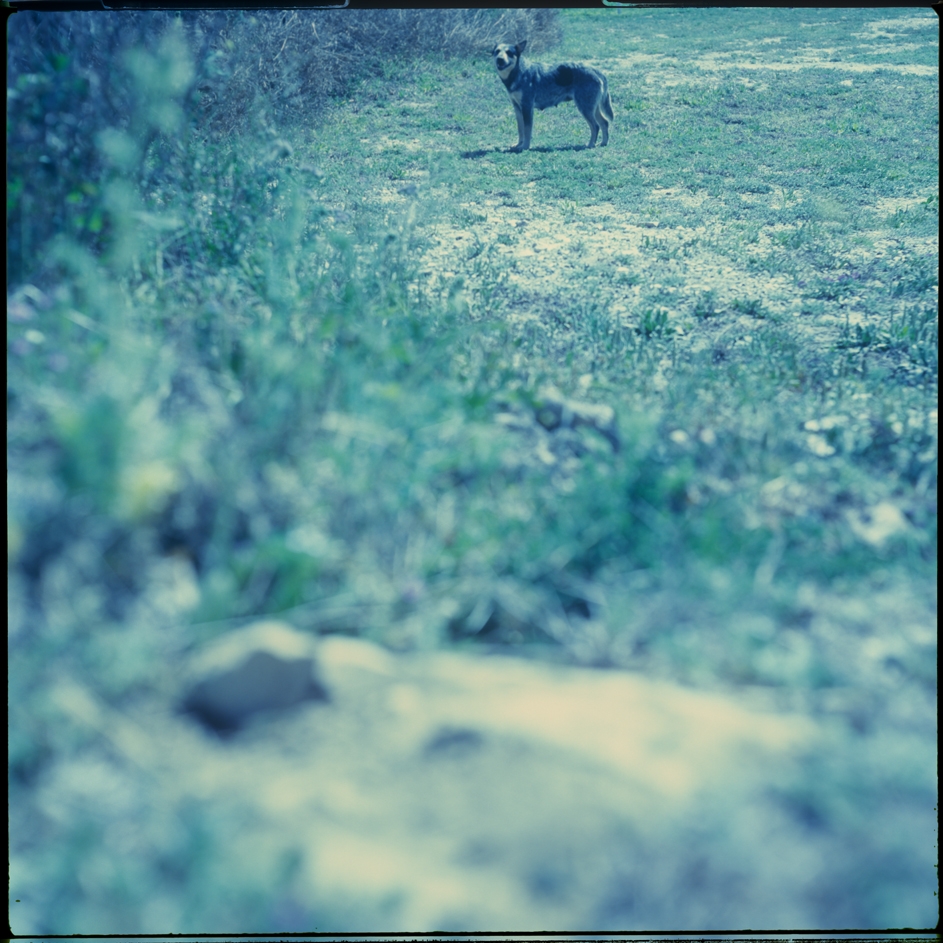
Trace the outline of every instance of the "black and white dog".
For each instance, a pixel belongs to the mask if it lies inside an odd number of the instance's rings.
[[[526,64],[523,58],[526,40],[513,45],[501,43],[494,48],[492,56],[497,71],[507,90],[513,105],[518,126],[519,141],[512,151],[520,151],[530,148],[534,108],[543,110],[566,101],[574,101],[578,109],[590,126],[591,132],[589,147],[594,147],[600,130],[602,131],[602,146],[608,143],[610,121],[614,120],[606,76],[593,67],[577,63],[565,63],[551,67],[535,64]]]

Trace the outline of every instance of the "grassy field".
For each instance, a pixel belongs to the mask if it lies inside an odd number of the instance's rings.
[[[588,131],[571,107],[537,115],[534,151],[515,155],[513,116],[487,57],[462,65],[434,63],[367,84],[333,128],[308,151],[325,176],[316,191],[338,230],[371,252],[376,233],[403,246],[409,309],[437,322],[435,350],[411,353],[410,376],[385,391],[398,415],[418,417],[393,465],[372,470],[378,494],[387,473],[428,487],[403,532],[407,546],[378,567],[397,584],[424,586],[430,611],[395,628],[385,611],[376,630],[386,641],[416,632],[521,640],[539,638],[552,623],[589,660],[663,664],[671,672],[826,689],[845,673],[808,629],[819,607],[870,598],[932,608],[935,525],[937,131],[931,42],[881,68],[882,30],[872,14],[751,14],[747,33],[716,46],[719,10],[657,15],[665,34],[652,33],[652,13],[622,11],[603,29],[597,15],[568,13],[561,57],[587,57],[609,73],[620,119],[610,149],[580,150]],[[539,422],[542,391],[550,385],[572,398],[615,408],[622,444],[617,454],[592,427],[546,434]],[[452,480],[425,477],[441,434],[451,446]],[[910,39],[932,25],[913,18],[898,28]],[[683,67],[670,51],[683,40],[689,58]],[[434,417],[422,404],[435,384]],[[827,48],[841,42],[840,71]],[[781,645],[805,653],[778,659]],[[516,596],[516,613],[500,602]]]
[[[77,678],[117,707],[147,692],[172,692],[179,653],[257,615],[276,613],[303,630],[357,633],[399,650],[481,646],[590,665],[625,667],[835,718],[856,741],[910,743],[919,770],[935,744],[939,153],[937,22],[928,10],[635,10],[563,12],[563,44],[534,57],[587,60],[608,74],[616,118],[609,147],[585,150],[588,128],[571,105],[536,114],[532,151],[514,155],[514,114],[488,56],[392,61],[332,108],[323,123],[214,139],[188,118],[174,81],[188,66],[173,38],[127,67],[139,106],[132,124],[96,138],[112,169],[107,183],[69,194],[78,215],[12,286],[8,309],[8,538],[10,550],[11,789],[22,798],[56,758],[83,750],[96,735],[55,690],[63,677]],[[59,894],[61,923],[33,922],[35,932],[72,932],[90,905],[61,860],[34,873]],[[141,147],[153,129],[176,143],[170,180]],[[917,772],[897,789],[929,796],[933,778]]]

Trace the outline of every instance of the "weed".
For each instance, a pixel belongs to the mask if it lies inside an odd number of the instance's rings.
[[[760,300],[755,298],[749,298],[745,299],[736,299],[730,303],[731,310],[758,319],[763,319],[768,317],[768,312]]]
[[[657,308],[653,309],[645,309],[641,312],[636,330],[644,337],[659,336],[667,333],[670,329],[669,327],[670,321],[668,311],[662,308]]]
[[[864,324],[846,324],[838,344],[839,348],[867,348],[877,351],[893,351],[906,354],[913,361],[936,371],[938,363],[938,314],[931,308],[916,306],[901,306],[900,313],[892,313],[886,324],[871,321]]]
[[[797,226],[773,233],[772,240],[779,245],[787,249],[795,250],[814,243],[821,238],[820,228],[814,221],[803,221]]]
[[[694,316],[699,320],[715,317],[721,312],[718,309],[716,295],[713,291],[701,292],[698,297],[693,309]]]

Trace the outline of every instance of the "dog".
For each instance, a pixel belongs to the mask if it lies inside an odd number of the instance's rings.
[[[515,45],[502,43],[495,46],[491,54],[496,69],[510,96],[517,121],[519,141],[512,151],[519,152],[530,148],[531,142],[534,109],[543,110],[567,101],[574,101],[579,111],[590,126],[591,136],[588,147],[595,147],[600,129],[602,133],[602,146],[608,143],[610,125],[614,116],[606,77],[592,66],[576,63],[565,63],[551,67],[535,64],[526,64],[522,55],[527,43],[523,40]]]

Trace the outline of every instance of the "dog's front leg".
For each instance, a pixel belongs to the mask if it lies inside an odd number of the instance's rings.
[[[511,150],[515,152],[519,152],[529,147],[530,139],[529,129],[526,127],[524,115],[521,107],[517,102],[513,102],[514,111],[517,123],[518,131],[518,142]]]
[[[520,108],[520,117],[518,118],[519,130],[519,142],[517,148],[519,150],[529,149],[531,145],[531,140],[533,120],[533,104],[525,101]]]

